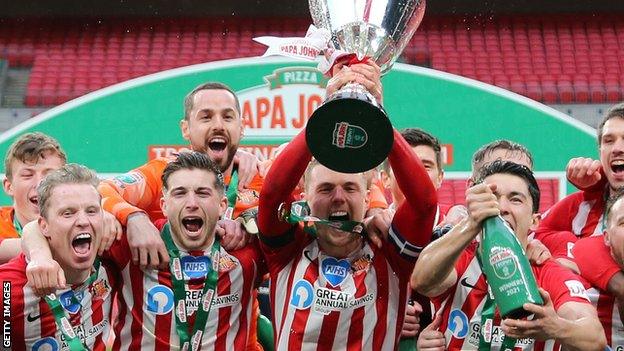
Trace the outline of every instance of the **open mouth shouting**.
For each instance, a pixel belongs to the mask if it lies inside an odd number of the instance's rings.
[[[624,178],[624,159],[617,159],[611,161],[610,166],[613,173],[615,175],[619,177]]]
[[[91,233],[83,232],[76,235],[73,239],[71,243],[74,252],[78,257],[83,258],[88,258],[91,252],[93,238]]]
[[[186,232],[188,236],[192,238],[196,238],[200,236],[204,225],[204,220],[197,216],[187,216],[182,219],[182,225]]]
[[[346,211],[332,211],[328,217],[329,222],[330,221],[345,221],[350,220],[350,216],[348,212]]]
[[[218,158],[220,159],[225,158],[228,144],[228,139],[224,136],[220,135],[218,136],[214,136],[209,139],[207,144],[207,148],[213,158]]]

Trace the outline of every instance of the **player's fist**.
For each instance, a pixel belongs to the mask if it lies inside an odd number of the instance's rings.
[[[599,160],[594,160],[590,158],[579,157],[577,158],[572,158],[566,167],[566,174],[568,181],[578,188],[581,189],[586,189],[598,183],[602,177],[600,170],[601,170],[601,164]]]

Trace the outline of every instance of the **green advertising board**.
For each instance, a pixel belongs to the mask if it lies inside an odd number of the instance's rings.
[[[323,101],[326,80],[311,64],[276,58],[246,58],[190,66],[158,73],[124,82],[89,94],[47,111],[0,135],[0,153],[4,154],[11,143],[24,132],[41,131],[58,139],[68,153],[69,161],[85,164],[103,174],[120,173],[140,165],[152,157],[163,156],[185,145],[178,124],[183,114],[183,97],[194,87],[206,81],[218,81],[226,83],[239,93],[245,126],[244,148],[266,158],[275,145],[287,141],[303,127],[310,114]],[[445,167],[448,177],[463,177],[469,172],[471,155],[479,146],[497,139],[509,139],[526,145],[534,154],[536,170],[561,179],[563,170],[569,158],[579,156],[596,157],[595,130],[549,107],[505,90],[469,79],[425,68],[396,63],[394,67],[383,79],[385,108],[396,128],[420,127],[437,136],[445,145]],[[4,197],[0,202],[9,203]]]

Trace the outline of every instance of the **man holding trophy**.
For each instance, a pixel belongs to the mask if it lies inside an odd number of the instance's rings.
[[[420,251],[430,241],[437,205],[436,192],[423,165],[399,133],[393,129],[381,105],[380,75],[388,70],[412,36],[424,14],[424,1],[378,1],[310,0],[310,9],[317,28],[311,27],[306,38],[257,38],[271,47],[266,54],[326,52],[319,67],[322,71],[335,73],[328,86],[328,99],[312,116],[306,128],[294,138],[274,162],[265,179],[265,187],[260,197],[258,222],[262,247],[271,276],[271,297],[277,349],[357,349],[389,350],[397,347],[408,297],[408,278]],[[367,184],[363,173],[381,163],[388,155],[399,185],[407,197],[395,214],[384,212],[362,223],[367,207]],[[303,174],[305,182],[305,202],[294,202],[290,195]],[[365,231],[370,236],[378,235],[386,240],[379,245],[372,245],[364,236]],[[307,45],[316,46],[315,50],[303,49]]]

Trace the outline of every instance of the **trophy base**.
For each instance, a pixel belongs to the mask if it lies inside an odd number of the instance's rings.
[[[314,111],[306,126],[306,139],[308,147],[313,156],[323,165],[338,172],[347,173],[358,173],[367,171],[377,166],[386,159],[393,145],[393,128],[383,108],[377,106],[360,98],[346,97],[340,97],[326,102]]]

